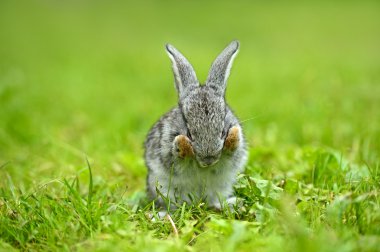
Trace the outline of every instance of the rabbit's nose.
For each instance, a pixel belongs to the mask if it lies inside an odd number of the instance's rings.
[[[202,159],[200,163],[201,163],[201,166],[205,167],[213,165],[217,163],[218,162],[218,158],[213,156],[207,156],[203,158]]]
[[[207,164],[209,165],[213,163],[215,161],[215,157],[211,156],[206,156],[203,161]]]

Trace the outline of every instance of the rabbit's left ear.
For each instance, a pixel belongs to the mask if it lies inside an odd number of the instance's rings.
[[[227,83],[227,79],[228,79],[233,61],[237,54],[239,49],[239,42],[236,40],[230,43],[214,61],[209,72],[208,77],[206,81],[206,85],[210,86],[221,92],[224,95]]]

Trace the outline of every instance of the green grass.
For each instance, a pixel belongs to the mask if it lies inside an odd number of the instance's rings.
[[[282,2],[260,3],[244,1],[152,1],[127,3],[112,1],[75,1],[63,3],[59,1],[0,1],[0,250],[135,251],[170,251],[174,249],[192,251],[379,251],[380,231],[380,5],[377,1],[348,1]],[[150,126],[165,112],[177,102],[169,60],[164,51],[164,44],[169,41],[182,51],[193,64],[201,81],[205,80],[211,62],[227,43],[238,38],[242,45],[230,76],[227,99],[241,120],[249,146],[250,157],[244,175],[240,175],[235,191],[241,202],[234,212],[213,212],[202,205],[184,206],[171,214],[178,236],[168,218],[153,222],[146,216],[156,209],[145,197],[145,174],[142,144]]]

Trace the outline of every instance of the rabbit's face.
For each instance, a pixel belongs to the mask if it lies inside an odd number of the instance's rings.
[[[184,117],[188,132],[188,136],[191,140],[196,159],[201,167],[205,167],[210,166],[218,162],[222,151],[224,142],[223,139],[223,133],[226,110],[226,106],[223,98],[220,94],[210,87],[206,86],[199,86],[193,90],[182,100],[180,104]]]

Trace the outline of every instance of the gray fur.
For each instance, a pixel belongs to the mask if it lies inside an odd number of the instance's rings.
[[[172,62],[176,88],[179,94],[179,101],[177,106],[160,118],[150,131],[145,142],[145,160],[148,168],[147,185],[147,190],[149,198],[156,201],[162,208],[165,203],[160,194],[169,199],[173,205],[185,201],[190,203],[194,201],[202,200],[212,207],[221,208],[220,200],[231,197],[237,173],[242,172],[247,159],[246,145],[243,136],[241,127],[238,120],[226,103],[224,96],[227,80],[232,62],[238,51],[239,45],[238,41],[232,41],[213,63],[205,85],[199,85],[193,68],[184,56],[170,44],[165,47]],[[188,135],[195,154],[194,158],[179,158],[174,139],[179,135]],[[224,141],[229,129],[236,125],[239,129],[239,143],[237,148],[231,152],[223,149]],[[210,166],[204,168],[205,164]]]

